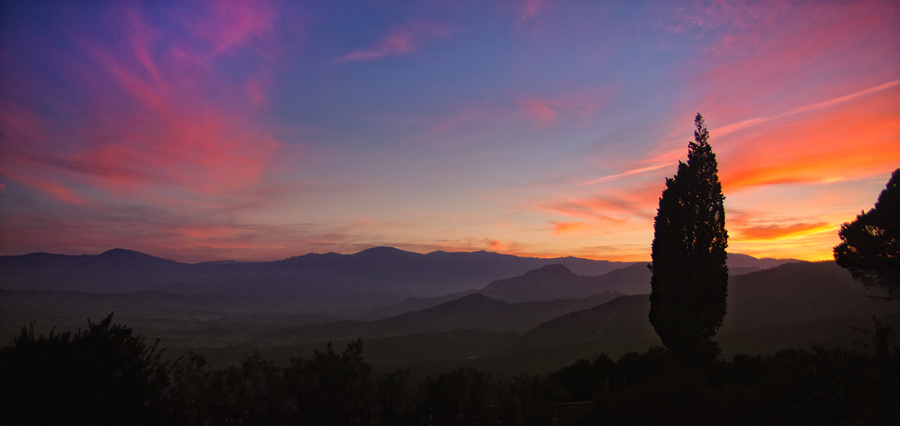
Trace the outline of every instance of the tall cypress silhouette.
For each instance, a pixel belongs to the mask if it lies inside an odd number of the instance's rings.
[[[728,270],[726,263],[727,233],[725,227],[724,198],[717,174],[717,161],[708,142],[709,135],[702,116],[698,113],[695,119],[695,141],[690,142],[687,163],[679,162],[677,174],[666,180],[666,187],[660,199],[658,213],[655,219],[655,235],[652,247],[651,311],[649,315],[650,321],[665,346],[678,356],[696,360],[712,360],[719,352],[717,344],[711,339],[722,324],[726,309]]]

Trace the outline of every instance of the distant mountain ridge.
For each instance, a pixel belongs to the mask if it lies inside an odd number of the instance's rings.
[[[377,247],[348,255],[333,253],[317,254],[313,253],[270,262],[210,262],[187,264],[124,249],[115,249],[96,255],[65,255],[41,253],[13,256],[0,256],[0,289],[78,291],[96,293],[128,293],[138,291],[159,291],[191,295],[217,295],[259,299],[299,301],[308,311],[338,315],[389,306],[410,298],[431,298],[484,288],[481,293],[509,302],[516,302],[578,297],[609,291],[633,294],[649,288],[649,274],[644,262],[616,262],[567,257],[549,259],[513,256],[484,251],[415,253],[388,247]],[[752,267],[753,257],[733,255]],[[518,281],[504,281],[522,276]]]
[[[195,295],[226,295],[253,299],[298,300],[304,302],[310,310],[324,310],[336,313],[365,310],[389,305],[411,297],[430,298],[480,288],[491,281],[517,276],[549,264],[561,264],[581,274],[598,275],[634,264],[565,257],[552,259],[521,257],[482,251],[472,252],[435,252],[424,254],[409,252],[389,247],[376,247],[349,255],[333,253],[317,254],[313,253],[270,262],[210,262],[187,264],[160,258],[129,250],[115,249],[96,255],[64,255],[41,253],[13,256],[0,256],[0,289],[81,291],[96,293],[127,293],[146,290]]]

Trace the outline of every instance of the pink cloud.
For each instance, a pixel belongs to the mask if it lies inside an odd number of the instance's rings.
[[[547,127],[558,119],[559,115],[554,108],[562,105],[557,102],[552,102],[535,99],[524,99],[517,102],[518,105],[524,114],[534,121],[538,127]]]
[[[710,42],[696,61],[685,64],[684,79],[690,79],[695,92],[711,94],[705,99],[699,100],[699,111],[715,111],[721,121],[740,122],[762,110],[769,111],[774,115],[787,111],[795,104],[811,104],[821,100],[820,96],[835,97],[851,93],[896,79],[896,74],[886,70],[896,68],[897,24],[900,20],[900,6],[895,2],[875,0],[862,2],[830,2],[802,7],[792,7],[789,3],[771,2],[754,2],[746,4],[727,2],[716,2],[714,7],[722,8],[723,22],[712,25],[702,38]],[[858,64],[866,64],[867,73],[859,74]],[[691,99],[691,109],[697,108],[698,100]]]
[[[526,0],[520,4],[520,14],[517,22],[521,24],[529,21],[537,16],[542,12],[548,8],[550,4],[550,0]]]
[[[215,54],[226,52],[246,45],[254,41],[263,40],[271,30],[277,14],[273,2],[261,1],[222,0],[212,0],[206,2],[209,16],[197,23],[185,23],[211,43]]]
[[[262,75],[256,75],[248,80],[244,87],[246,96],[254,107],[262,107],[268,105],[268,95],[267,93],[271,84],[270,79]]]
[[[211,20],[192,22],[211,44],[205,51],[189,40],[163,40],[135,7],[126,11],[127,19],[121,23],[127,43],[122,47],[81,35],[73,35],[73,42],[84,51],[70,53],[67,71],[83,78],[71,80],[91,97],[84,100],[91,105],[74,113],[74,127],[56,126],[24,107],[5,103],[0,110],[5,136],[16,143],[2,145],[7,160],[0,164],[0,171],[14,180],[46,192],[67,203],[84,204],[84,197],[78,194],[92,187],[139,200],[158,201],[158,190],[165,188],[197,202],[197,196],[222,196],[237,188],[245,188],[260,184],[269,162],[281,145],[249,106],[265,106],[268,87],[265,69],[241,82],[220,74],[215,67],[203,60],[265,35],[273,16],[266,7],[255,7],[255,3],[215,2]],[[191,61],[181,60],[178,52],[200,52]],[[89,63],[77,56],[85,53]]]
[[[772,23],[774,18],[788,9],[789,4],[785,2],[771,1],[765,2],[738,0],[719,0],[713,1],[697,0],[680,2],[661,8],[661,25],[669,32],[675,34],[687,34],[699,31],[712,31],[726,29],[732,31],[751,32]],[[729,41],[733,42],[737,41],[737,37],[728,37]]]
[[[433,39],[447,36],[450,31],[447,27],[431,23],[421,22],[415,22],[404,27],[393,31],[383,38],[373,43],[370,47],[361,49],[355,50],[339,58],[342,61],[367,61],[394,56],[398,56],[418,51],[424,44]]]
[[[615,94],[615,90],[590,88],[581,88],[578,93],[564,92],[548,97],[541,97],[528,95],[518,97],[515,102],[519,112],[527,118],[537,127],[547,127],[572,120],[582,124],[592,123],[597,113],[610,102]]]
[[[569,216],[596,223],[600,222],[608,224],[624,224],[633,220],[645,221],[653,219],[652,207],[657,198],[650,195],[650,191],[656,192],[657,188],[640,188],[634,186],[623,190],[611,191],[596,195],[589,195],[579,198],[572,198],[560,201],[536,202],[538,207],[547,212]]]

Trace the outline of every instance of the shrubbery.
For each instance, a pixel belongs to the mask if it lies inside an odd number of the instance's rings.
[[[165,407],[165,393],[169,384],[167,365],[161,362],[156,346],[146,344],[143,337],[134,336],[131,328],[112,323],[111,314],[99,323],[88,322],[88,329],[74,334],[50,332],[48,336],[35,336],[33,325],[29,328],[23,327],[19,336],[8,346],[0,348],[0,413],[4,418],[1,424],[58,424],[123,425],[158,424]]]
[[[408,371],[398,370],[373,379],[370,365],[363,358],[363,344],[357,340],[338,353],[330,344],[309,359],[296,357],[283,369],[253,352],[239,365],[214,369],[203,355],[193,354],[169,364],[161,362],[155,345],[147,345],[127,327],[112,324],[110,316],[98,324],[90,323],[87,331],[37,336],[28,328],[8,346],[0,349],[0,381],[3,391],[0,424],[155,424],[178,425],[458,425],[481,424],[521,425],[640,424],[845,424],[888,425],[900,423],[900,350],[879,348],[877,356],[821,347],[782,351],[770,356],[736,356],[730,361],[719,360],[701,367],[677,357],[664,348],[654,347],[643,353],[628,353],[616,361],[604,354],[580,360],[549,375],[520,375],[500,381],[477,369],[462,368],[410,384]]]

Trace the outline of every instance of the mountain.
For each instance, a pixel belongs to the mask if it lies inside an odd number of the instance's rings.
[[[748,328],[777,325],[820,318],[824,316],[856,316],[861,314],[869,316],[893,304],[866,296],[865,287],[853,279],[849,272],[832,261],[818,262],[804,262],[784,264],[775,268],[731,278],[729,282],[728,311],[725,324],[730,328]]]
[[[481,294],[512,303],[554,299],[555,298],[568,298],[583,297],[604,291],[597,277],[589,277],[577,275],[561,264],[553,264],[529,271],[523,275],[516,277],[493,281],[480,290]]]
[[[212,262],[185,264],[128,250],[116,249],[97,255],[69,256],[43,253],[15,256],[0,256],[0,288],[24,290],[55,290],[117,293],[147,290],[196,295],[219,295],[255,299],[303,301],[305,310],[343,314],[383,307],[410,298],[429,298],[479,288],[492,281],[519,275],[548,264],[559,263],[584,274],[600,274],[631,265],[631,263],[589,260],[570,257],[553,259],[520,257],[482,251],[453,253],[440,251],[424,254],[410,252],[388,247],[376,247],[349,255],[332,253],[303,255],[273,262]]]
[[[398,336],[429,332],[441,332],[457,330],[476,330],[496,332],[523,332],[543,322],[567,313],[602,304],[620,295],[619,293],[604,293],[576,299],[559,299],[535,302],[519,303],[509,303],[476,293],[460,297],[423,310],[410,312],[388,318],[372,321],[341,321],[284,328],[274,332],[300,342],[315,342],[358,338],[368,339],[389,336]]]
[[[116,320],[133,326],[139,334],[160,339],[172,357],[193,350],[212,353],[220,362],[238,362],[255,348],[284,358],[297,355],[300,347],[312,350],[331,340],[339,345],[361,337],[381,368],[453,368],[462,364],[516,375],[519,371],[547,372],[604,351],[615,359],[628,351],[640,351],[660,343],[648,321],[649,303],[647,295],[623,295],[615,291],[581,298],[511,303],[472,291],[442,298],[407,299],[389,309],[405,310],[417,304],[425,307],[391,316],[386,309],[366,321],[336,321],[334,317],[310,315],[309,305],[325,299],[263,299],[231,295],[195,295],[142,291],[125,294],[98,294],[40,290],[0,290],[0,339],[12,339],[22,326],[37,320],[37,330],[69,331],[84,327],[84,317],[98,320],[114,310]],[[859,330],[872,330],[872,315],[877,315],[887,326],[900,330],[900,301],[886,301],[865,296],[865,288],[833,262],[796,262],[730,278],[728,308],[723,326],[716,337],[726,358],[739,353],[754,355],[816,344],[871,351],[871,335]],[[631,285],[648,277],[645,265],[637,264],[591,278],[602,284]],[[226,278],[239,272],[246,279],[265,277],[268,269],[259,264],[204,265]],[[520,274],[523,283],[543,274],[576,279],[580,276],[564,267],[544,267]],[[87,259],[41,255],[35,261],[51,268],[68,268]],[[306,261],[343,263],[344,255],[307,256]],[[123,252],[114,254],[140,260],[141,256]],[[538,292],[542,280],[531,280]]]
[[[251,300],[291,301],[299,311],[345,316],[390,306],[408,300],[406,305],[368,318],[373,319],[430,307],[449,299],[432,299],[482,288],[484,294],[509,302],[517,302],[586,296],[605,291],[617,291],[627,294],[649,293],[649,272],[643,262],[614,262],[565,257],[550,259],[520,257],[482,251],[415,253],[388,247],[376,247],[349,255],[333,253],[303,255],[272,262],[212,262],[185,264],[129,250],[115,249],[96,255],[73,256],[43,253],[15,256],[0,256],[0,288],[24,290],[53,290],[101,293],[124,293],[142,290],[169,292],[178,294],[231,296]],[[753,270],[785,260],[761,259],[732,254],[730,259]]]
[[[900,300],[887,301],[866,296],[864,287],[852,279],[849,273],[833,261],[785,263],[765,271],[730,277],[728,307],[723,326],[715,338],[727,357],[738,353],[763,354],[787,348],[802,348],[817,344],[827,347],[838,346],[866,350],[855,342],[872,339],[859,330],[872,328],[872,315],[877,315],[894,329],[900,324],[900,318],[896,314],[900,308]],[[594,353],[605,352],[615,358],[629,351],[644,351],[648,346],[661,344],[648,320],[650,305],[647,295],[621,296],[601,306],[567,314],[542,324],[527,332],[510,347],[509,352],[524,354],[547,365],[564,365],[580,357],[588,357]]]
[[[523,335],[519,340],[516,346],[527,347],[537,346],[546,347],[555,347],[581,341],[593,341],[598,343],[604,352],[616,357],[628,351],[642,351],[650,344],[661,344],[648,320],[650,304],[648,295],[633,295],[619,297],[609,302],[589,309],[570,313],[541,324]]]
[[[568,298],[583,297],[605,291],[620,292],[624,294],[649,294],[651,290],[650,283],[652,274],[646,263],[640,262],[596,276],[588,276],[578,275],[562,264],[547,265],[535,270],[529,271],[523,275],[491,282],[480,290],[482,294],[511,303],[528,301],[547,300],[555,298]],[[729,265],[732,277],[767,269],[790,262],[801,262],[793,259],[758,259],[744,254],[729,254]]]
[[[373,321],[393,317],[409,312],[424,310],[465,296],[478,293],[478,290],[473,289],[432,298],[409,298],[401,302],[387,306],[374,309],[356,317],[355,319],[361,321]]]
[[[0,256],[0,288],[15,289],[46,289],[102,293],[131,292],[148,288],[159,283],[174,280],[187,279],[193,275],[191,265],[184,264],[125,249],[113,249],[98,255],[71,256],[41,253],[18,256]]]
[[[804,262],[801,260],[789,258],[785,259],[765,258],[756,258],[748,255],[737,253],[728,253],[728,258],[727,262],[730,269],[738,269],[743,268],[764,270],[776,267],[786,263],[793,263]]]
[[[646,263],[638,263],[628,267],[609,272],[600,277],[601,282],[603,287],[615,291],[619,291],[626,294],[650,294],[650,283],[652,274]]]

